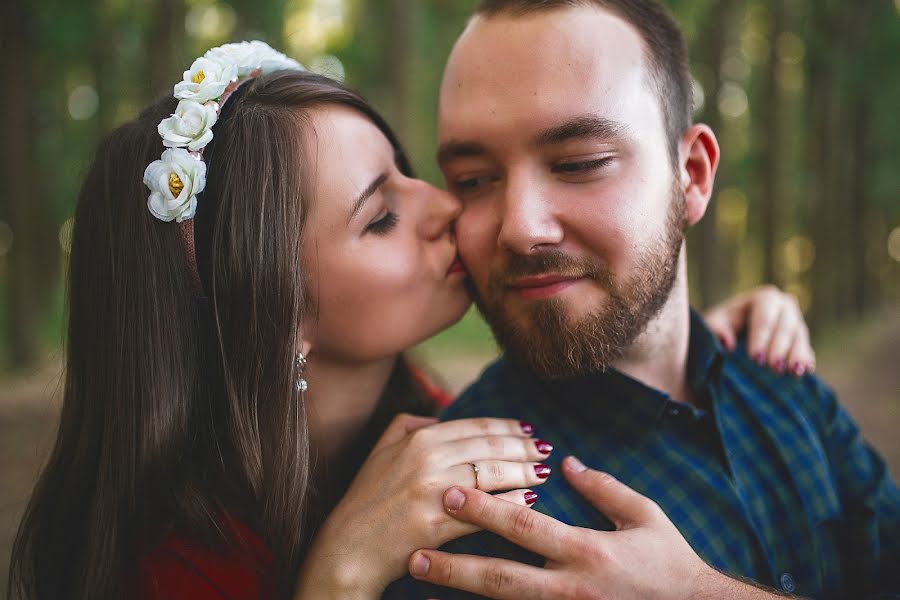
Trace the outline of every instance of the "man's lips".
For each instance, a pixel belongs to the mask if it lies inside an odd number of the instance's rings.
[[[542,275],[540,276],[532,276],[517,279],[509,284],[510,288],[523,299],[531,300],[547,298],[556,294],[576,283],[584,277],[578,276],[548,275]]]

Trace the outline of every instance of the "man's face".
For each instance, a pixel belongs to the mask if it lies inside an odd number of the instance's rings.
[[[456,226],[461,256],[470,274],[480,307],[507,353],[548,378],[599,369],[620,358],[666,301],[676,276],[684,222],[684,198],[673,175],[658,97],[650,83],[641,37],[626,21],[592,6],[538,12],[529,16],[476,18],[462,35],[448,61],[441,91],[439,118],[439,161],[449,189],[462,200],[464,208]]]

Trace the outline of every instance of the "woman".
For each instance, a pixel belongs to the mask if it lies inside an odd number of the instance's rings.
[[[171,96],[156,102],[102,143],[81,191],[76,211],[69,276],[69,324],[64,402],[57,440],[19,529],[11,569],[12,598],[232,598],[377,596],[390,581],[404,574],[411,551],[436,546],[473,530],[445,516],[440,495],[451,485],[472,485],[473,464],[498,476],[482,482],[481,490],[504,490],[508,500],[530,506],[548,470],[540,461],[553,450],[524,423],[498,419],[434,423],[435,399],[427,393],[401,352],[459,320],[469,306],[451,227],[461,207],[452,196],[411,177],[408,163],[388,126],[361,97],[328,79],[296,70],[300,66],[258,43],[226,45],[197,60]],[[790,325],[791,303],[779,296],[782,318],[762,324],[758,347],[773,364],[789,354],[776,341],[784,337],[799,364],[810,365],[803,323]],[[716,316],[722,322],[743,322],[754,306],[772,305],[764,294],[756,304],[744,298]]]

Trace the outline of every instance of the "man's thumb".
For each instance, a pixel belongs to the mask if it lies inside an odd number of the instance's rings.
[[[650,520],[654,513],[655,505],[651,500],[628,487],[609,474],[588,468],[572,455],[563,460],[563,472],[569,484],[595,507],[612,521],[618,530],[631,528]]]

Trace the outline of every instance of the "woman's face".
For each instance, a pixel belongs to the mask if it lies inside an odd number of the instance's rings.
[[[301,250],[306,277],[315,305],[313,314],[304,325],[303,336],[317,355],[335,360],[359,362],[392,356],[457,322],[471,303],[463,285],[465,274],[457,257],[456,243],[451,225],[462,208],[454,197],[422,181],[403,176],[395,161],[395,151],[386,137],[368,118],[348,107],[331,105],[312,110],[306,142],[312,187]]]

